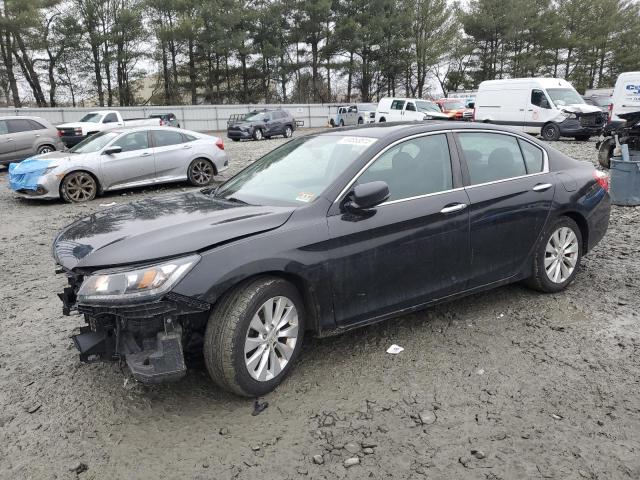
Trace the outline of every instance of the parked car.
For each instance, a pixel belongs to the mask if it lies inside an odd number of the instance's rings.
[[[105,110],[89,112],[77,122],[64,123],[57,126],[58,134],[64,144],[68,147],[74,146],[88,137],[97,133],[117,128],[130,127],[153,126],[157,126],[161,125],[160,118],[138,118],[124,119],[118,111]]]
[[[70,283],[62,295],[64,313],[83,313],[87,324],[73,337],[83,362],[125,360],[135,379],[149,383],[178,379],[185,374],[184,353],[202,355],[212,379],[223,389],[254,398],[274,389],[296,362],[305,335],[324,336],[387,319],[445,301],[522,280],[541,292],[558,292],[568,287],[578,272],[582,258],[603,238],[608,225],[610,209],[607,176],[587,162],[573,160],[543,142],[512,129],[467,122],[404,123],[335,129],[295,139],[270,152],[219,187],[145,200],[93,214],[70,225],[56,237],[53,247],[55,261]]]
[[[157,114],[151,114],[149,118],[158,118],[160,121],[160,126],[170,126],[180,128],[180,124],[175,114],[171,113],[159,113]]]
[[[446,120],[451,119],[451,115],[441,112],[440,108],[432,102],[428,100],[405,98],[397,98],[385,97],[380,100],[376,112],[376,122],[409,121],[419,121],[435,119],[438,120]]]
[[[552,141],[557,140],[561,137],[573,137],[577,140],[587,140],[592,136],[599,134],[606,121],[606,117],[598,107],[587,105],[570,83],[562,79],[548,78],[519,78],[485,81],[480,84],[475,103],[475,121],[513,126],[524,132],[542,136],[545,140]]]
[[[640,111],[640,71],[636,72],[624,72],[619,75],[616,81],[611,99],[609,120],[613,122],[618,122],[616,126],[621,126],[623,120],[618,116],[621,114]]]
[[[58,150],[65,149],[58,137],[56,129],[46,120],[40,117],[34,116],[8,116],[4,117],[0,117],[0,166],[11,162],[18,161],[37,154],[42,154]]]
[[[276,135],[281,135],[286,138],[290,138],[298,124],[291,114],[287,111],[282,109],[275,109],[271,110],[265,109],[263,110],[255,110],[246,114],[240,114],[232,116],[227,123],[227,137],[234,141],[239,141],[242,139],[251,139],[258,140],[267,139]]]
[[[228,167],[228,158],[224,150],[224,144],[220,138],[170,127],[140,127],[124,129],[115,129],[95,134],[65,152],[54,152],[34,157],[19,164],[9,164],[9,187],[24,198],[61,198],[72,203],[89,201],[102,192],[146,185],[188,180],[194,186],[206,186],[222,171]]]
[[[378,107],[374,104],[367,103],[363,104],[354,104],[347,106],[330,107],[330,113],[328,117],[328,123],[331,127],[344,126],[349,126],[358,124],[373,123],[375,122],[375,112]]]
[[[435,101],[443,113],[450,114],[456,120],[463,120],[468,121],[472,120],[473,112],[473,108],[469,108],[467,105],[467,100],[460,98],[442,98]]]

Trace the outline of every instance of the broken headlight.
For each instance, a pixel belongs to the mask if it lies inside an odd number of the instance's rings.
[[[129,270],[123,269],[98,271],[86,278],[80,288],[77,295],[79,303],[85,303],[121,300],[133,300],[141,298],[154,297],[168,292],[199,261],[200,256],[196,254],[190,256]]]

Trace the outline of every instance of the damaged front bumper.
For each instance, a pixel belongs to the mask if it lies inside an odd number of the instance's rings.
[[[87,325],[80,328],[80,333],[72,336],[81,361],[87,363],[117,361],[125,361],[135,379],[146,384],[153,384],[178,380],[186,374],[185,346],[192,346],[195,339],[201,338],[210,305],[205,302],[169,292],[160,299],[138,304],[108,305],[85,305],[77,303],[76,292],[83,280],[76,275],[67,273],[70,286],[59,296],[63,303],[63,312],[66,316],[73,312],[83,314]]]

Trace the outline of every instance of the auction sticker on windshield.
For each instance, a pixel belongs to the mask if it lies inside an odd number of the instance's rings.
[[[376,142],[377,138],[363,137],[350,136],[346,136],[342,138],[336,143],[344,145],[352,145],[369,146]]]
[[[301,192],[297,195],[296,199],[297,201],[306,202],[310,202],[315,197],[315,193],[305,192]]]

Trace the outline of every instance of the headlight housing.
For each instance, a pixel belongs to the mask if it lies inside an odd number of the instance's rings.
[[[185,257],[179,258],[156,264],[130,269],[106,270],[96,272],[85,279],[80,288],[77,295],[79,303],[107,302],[136,300],[159,296],[167,292],[181,280],[197,263],[200,259],[199,255],[195,254]]]
[[[564,118],[565,120],[568,119],[576,119],[578,118],[576,114],[570,112],[565,111],[561,112],[561,114]]]

